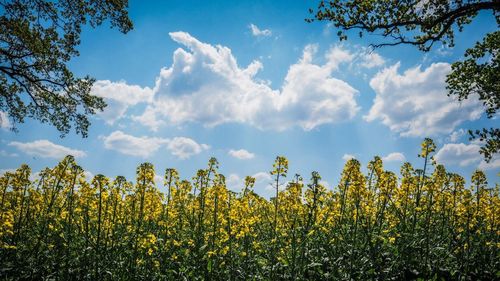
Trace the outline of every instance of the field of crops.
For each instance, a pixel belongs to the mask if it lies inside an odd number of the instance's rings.
[[[361,165],[356,159],[348,160],[336,186],[329,190],[320,184],[320,175],[313,171],[310,180],[288,174],[288,160],[278,156],[271,171],[277,196],[268,200],[253,192],[254,178],[247,177],[240,193],[235,193],[226,188],[224,176],[218,173],[218,162],[214,158],[190,180],[180,180],[176,169],[165,169],[164,180],[165,192],[160,192],[154,181],[155,171],[151,164],[145,163],[138,167],[135,183],[120,177],[110,179],[102,175],[95,176],[90,182],[86,181],[83,171],[69,155],[55,167],[42,170],[37,180],[30,180],[31,170],[25,165],[0,177],[0,280],[347,280],[397,280],[421,278],[427,280],[492,280],[500,278],[500,209],[499,186],[488,187],[485,176],[481,171],[475,171],[468,185],[462,176],[448,172],[431,158],[436,146],[427,138],[422,144],[421,161],[414,168],[409,162],[402,165],[399,178],[394,172],[385,171],[381,159],[376,156],[367,166],[367,173],[363,175]]]

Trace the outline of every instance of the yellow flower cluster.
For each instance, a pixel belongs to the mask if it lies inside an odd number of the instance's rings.
[[[422,145],[423,169],[414,169],[410,163],[403,163],[399,176],[384,169],[381,157],[376,157],[367,164],[367,174],[363,174],[361,163],[354,159],[347,161],[337,186],[330,188],[323,185],[319,173],[313,172],[308,183],[298,174],[287,182],[288,159],[278,156],[269,175],[273,177],[272,186],[277,193],[269,200],[254,192],[255,178],[246,177],[240,193],[228,190],[215,158],[210,159],[207,168],[199,170],[191,181],[181,180],[176,169],[167,169],[162,183],[155,182],[155,170],[151,163],[139,165],[135,184],[120,176],[112,179],[101,174],[89,180],[70,155],[55,167],[43,170],[35,180],[30,180],[31,170],[25,165],[0,177],[0,266],[2,279],[108,279],[172,279],[176,278],[213,280],[232,279],[296,280],[341,279],[405,279],[409,278],[494,279],[500,270],[500,209],[499,186],[488,187],[484,173],[476,170],[468,187],[462,176],[446,171],[444,166],[433,163],[434,143],[427,138]]]

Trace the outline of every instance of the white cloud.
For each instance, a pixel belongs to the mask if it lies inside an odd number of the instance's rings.
[[[248,151],[244,149],[236,150],[232,150],[232,149],[227,153],[233,157],[244,160],[251,159],[255,157],[255,154]]]
[[[270,174],[266,172],[259,172],[251,176],[255,178],[255,183],[254,190],[262,192],[268,190],[266,191],[274,190],[275,187],[270,184],[274,181],[273,180]]]
[[[461,137],[465,135],[465,130],[461,129],[454,131],[450,134],[449,138],[451,142],[457,142]]]
[[[402,74],[398,73],[400,62],[390,67],[384,69],[378,73],[371,79],[370,84],[376,94],[373,105],[368,114],[364,118],[368,121],[380,120],[385,125],[402,136],[431,136],[451,133],[459,125],[465,121],[478,119],[484,111],[477,98],[473,96],[464,101],[460,102],[448,96],[445,87],[446,76],[450,71],[450,65],[446,63],[434,63],[424,70],[419,66],[409,69]]]
[[[105,148],[117,151],[123,154],[145,158],[150,157],[153,153],[157,152],[160,148],[165,147],[171,152],[171,154],[181,159],[186,159],[209,148],[209,146],[205,144],[199,144],[190,138],[180,137],[176,137],[172,139],[142,136],[143,137],[138,137],[126,134],[121,131],[114,131],[108,136],[101,137],[103,140]]]
[[[258,71],[264,67],[260,61],[255,61],[245,68],[241,68],[229,48],[220,45],[215,46],[201,42],[185,32],[174,32],[169,34],[173,40],[186,47],[187,51],[181,48],[174,52],[172,66],[162,69],[153,89],[154,101],[148,105],[143,114],[132,118],[155,131],[165,124],[176,125],[187,123],[199,123],[210,128],[224,123],[245,123],[261,129],[269,129],[284,130],[296,125],[308,131],[320,125],[340,122],[352,119],[359,110],[355,97],[358,92],[346,82],[332,77],[332,72],[338,69],[338,65],[352,59],[352,55],[339,48],[332,48],[326,55],[326,63],[322,65],[313,63],[313,58],[317,51],[317,47],[311,44],[304,49],[302,58],[290,67],[280,90],[270,88],[269,83],[255,77]]]
[[[352,62],[355,57],[356,56],[349,51],[339,46],[335,46],[331,48],[326,52],[325,57],[327,61],[327,65],[330,70],[338,70],[339,66],[343,63]],[[311,54],[310,55],[308,54],[307,60],[312,61],[314,53],[318,52],[317,51],[317,46],[315,45],[310,45],[311,51],[310,49]]]
[[[445,145],[435,154],[435,159],[438,163],[448,165],[471,166],[473,165],[477,167],[482,170],[487,170],[496,169],[500,168],[500,157],[494,157],[488,164],[483,160],[483,156],[479,153],[480,149],[480,145],[473,143],[469,144],[459,143],[450,143]]]
[[[478,167],[479,169],[484,170],[499,170],[500,168],[500,157],[496,157],[498,158],[494,158],[488,163],[484,162],[486,161],[481,161],[481,162]]]
[[[67,155],[71,155],[77,158],[86,156],[86,153],[84,151],[73,149],[63,146],[55,144],[47,140],[35,140],[37,141],[23,143],[15,141],[8,144],[10,146],[12,146],[29,155],[36,156],[44,158],[54,158],[58,159],[63,158]]]
[[[315,46],[309,45],[304,50],[302,59],[298,63],[291,66],[285,78],[285,82],[278,103],[278,111],[276,114],[282,113],[282,117],[273,121],[280,122],[271,126],[286,128],[296,123],[305,130],[310,130],[320,125],[352,119],[359,110],[355,97],[357,91],[344,81],[331,77],[332,71],[338,69],[338,65],[345,62],[349,59],[347,54],[335,48],[327,54],[328,62],[323,65],[317,65],[312,62],[313,57],[317,51]],[[263,122],[273,114],[271,111],[271,115],[267,115],[258,121]]]
[[[0,150],[0,156],[5,157],[15,157],[20,156],[16,153],[10,153],[5,150]]]
[[[254,177],[256,180],[256,182],[263,181],[271,181],[272,179],[270,174],[266,172],[258,172],[251,177]]]
[[[139,103],[147,103],[152,101],[153,95],[152,89],[145,87],[143,88],[136,85],[128,85],[125,81],[113,82],[106,80],[101,80],[94,83],[91,93],[94,95],[105,98],[107,105],[103,112],[99,112],[98,115],[105,120],[107,124],[112,124],[118,120],[123,118],[128,108]]]
[[[2,176],[6,173],[8,173],[6,172],[13,173],[17,170],[13,169],[0,169],[0,176]]]
[[[320,182],[319,180],[319,184],[325,187],[325,188],[329,188],[330,186],[329,182],[325,180],[321,180]]]
[[[226,184],[229,189],[233,191],[239,191],[242,189],[243,185],[243,180],[236,174],[230,174],[226,179]]]
[[[33,172],[30,174],[28,179],[33,182],[40,179],[40,171],[36,172]],[[4,174],[8,172],[10,173],[14,173],[18,170],[14,169],[0,169],[0,176],[6,175]]]
[[[454,144],[456,143],[450,143],[446,144],[436,153],[435,158],[437,162],[448,165],[452,165],[467,166],[480,161],[482,157],[479,153],[480,146],[473,144],[468,145],[463,143]]]
[[[342,157],[343,160],[346,161],[350,160],[351,159],[355,159],[355,156],[350,154],[344,154]]]
[[[154,180],[155,183],[157,187],[163,187],[164,185],[164,177],[161,175],[155,173]]]
[[[137,137],[126,134],[119,130],[112,132],[109,136],[101,137],[104,143],[104,147],[107,149],[114,150],[126,155],[137,156],[145,158],[150,156],[160,148],[168,143],[167,139],[152,137],[145,137],[147,136]]]
[[[43,171],[39,171],[37,172],[32,172],[30,175],[29,180],[33,182],[41,179],[41,174],[39,174]]]
[[[385,60],[377,53],[373,51],[366,50],[360,54],[361,61],[359,65],[365,68],[372,68],[379,67],[385,64]]]
[[[176,156],[181,159],[186,159],[192,156],[200,153],[205,150],[209,150],[210,146],[205,144],[199,144],[193,140],[189,138],[181,137],[176,137],[168,141],[167,147],[175,157]]]
[[[94,177],[95,175],[91,172],[87,170],[86,169],[83,173],[84,176],[87,181],[91,181]]]
[[[398,152],[393,152],[384,157],[382,157],[382,160],[385,162],[402,162],[406,160],[405,156],[402,153]]]
[[[271,197],[275,195],[275,183],[272,178],[270,174],[266,172],[259,172],[252,175],[255,179],[255,181],[253,189],[256,193],[266,197]],[[244,184],[244,177],[241,177],[237,174],[232,173],[226,179],[226,184],[229,189],[238,192],[243,190]],[[280,185],[279,190],[281,191],[286,188],[286,183]]]
[[[249,27],[251,31],[253,36],[260,37],[258,36],[263,36],[267,37],[272,35],[272,31],[269,29],[259,29],[256,25],[252,24],[250,24]]]
[[[7,129],[11,128],[11,124],[8,118],[8,116],[6,112],[0,111],[0,128]]]

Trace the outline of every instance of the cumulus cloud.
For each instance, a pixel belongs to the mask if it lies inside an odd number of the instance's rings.
[[[352,59],[352,55],[339,48],[333,48],[326,52],[324,65],[312,62],[317,52],[317,46],[309,45],[304,49],[302,58],[290,67],[280,90],[272,89],[268,83],[254,76],[264,67],[260,61],[253,61],[248,67],[240,67],[230,49],[219,45],[215,46],[201,42],[185,32],[172,32],[169,37],[186,48],[179,48],[174,52],[172,65],[161,70],[153,89],[153,100],[142,114],[131,118],[156,131],[165,124],[178,125],[186,123],[198,123],[211,128],[224,123],[245,123],[261,129],[269,129],[284,130],[296,125],[307,131],[321,125],[351,120],[359,110],[355,97],[358,92],[347,83],[332,76],[340,63],[344,63]]]
[[[255,179],[255,183],[253,189],[257,193],[261,195],[268,196],[274,196],[273,192],[275,189],[273,180],[270,174],[266,172],[259,172],[252,175]],[[226,184],[228,188],[234,191],[241,191],[244,186],[244,177],[240,177],[238,174],[232,173],[226,179]],[[285,184],[280,186],[280,190],[284,190],[286,186]]]
[[[258,37],[263,36],[267,37],[272,35],[272,31],[269,29],[262,29],[262,30],[254,24],[251,23],[249,26],[249,27],[251,31],[252,35]]]
[[[175,157],[176,156],[181,159],[186,159],[192,156],[200,153],[205,150],[209,150],[210,146],[206,144],[199,144],[193,140],[189,138],[183,137],[176,137],[168,141],[167,147]]]
[[[329,70],[338,70],[339,66],[343,63],[347,63],[353,61],[356,55],[345,49],[339,46],[334,46],[326,52],[325,57],[327,61],[327,66]],[[317,45],[310,45],[305,48],[308,50],[307,57],[305,56],[302,58],[312,62],[313,55],[317,52]]]
[[[434,158],[438,163],[447,165],[470,166],[474,165],[483,170],[500,169],[500,158],[496,157],[489,162],[491,163],[487,163],[483,160],[483,156],[479,153],[480,147],[478,144],[474,143],[469,144],[459,143],[448,143],[443,146],[436,154]]]
[[[39,172],[31,172],[31,174],[29,176],[29,180],[33,182],[37,180],[40,180],[41,177],[40,174],[41,171],[37,171]],[[16,173],[17,170],[15,169],[0,169],[0,176],[2,176],[6,174],[7,172],[10,173]]]
[[[400,62],[382,70],[371,79],[370,84],[376,94],[373,105],[370,109],[368,114],[364,117],[366,121],[380,120],[385,125],[402,136],[411,136],[416,137],[431,136],[451,133],[459,125],[465,121],[479,119],[482,113],[483,109],[476,96],[472,96],[464,101],[460,102],[448,96],[445,87],[446,76],[450,71],[450,65],[446,63],[434,63],[424,70],[419,66],[409,69],[402,74],[399,73]]]
[[[254,158],[255,154],[248,151],[244,149],[234,150],[231,149],[231,150],[227,153],[233,157],[244,160],[250,159]]]
[[[160,188],[164,186],[164,181],[165,181],[163,176],[159,174],[157,174],[155,173],[154,177],[154,181],[156,185],[156,186]]]
[[[177,137],[170,139],[166,138],[148,137],[146,136],[138,137],[126,134],[120,130],[112,132],[109,136],[101,136],[106,149],[114,150],[127,155],[136,156],[145,158],[149,157],[163,147],[167,148],[171,153],[173,155],[181,159],[186,159],[209,148],[209,146],[205,144],[199,144],[195,141],[189,138],[183,137]]]
[[[272,181],[272,178],[270,174],[266,172],[259,172],[251,176],[255,178],[255,183],[254,190],[258,191],[261,190],[261,191],[264,190],[270,191],[268,190],[274,190],[274,186],[271,185]]]
[[[0,111],[0,128],[6,129],[11,128],[11,126],[7,113]]]
[[[251,176],[254,177],[256,180],[256,182],[263,181],[271,181],[272,179],[270,174],[266,172],[259,172]]]
[[[362,67],[371,69],[372,68],[379,67],[385,64],[385,61],[382,56],[375,52],[374,51],[364,50],[364,52],[360,53],[360,64],[358,64]]]
[[[101,80],[95,82],[92,88],[91,93],[94,95],[104,98],[107,104],[107,106],[103,112],[99,112],[98,115],[105,120],[107,124],[112,124],[123,117],[129,107],[141,103],[147,103],[152,101],[153,95],[153,91],[148,87],[142,87],[135,85],[128,85],[125,81],[113,82],[106,80]]]
[[[123,132],[118,130],[113,132],[108,136],[101,137],[103,141],[104,145],[106,149],[114,150],[126,155],[137,156],[145,158],[150,156],[160,148],[168,143],[167,139],[152,137],[145,137],[147,136],[137,137],[126,134]]]
[[[91,181],[94,177],[95,175],[91,172],[87,170],[86,169],[83,173],[86,180]]]
[[[4,150],[0,150],[0,156],[5,157],[15,157],[20,156],[16,153],[9,153],[8,151]]]
[[[329,182],[325,180],[322,180],[318,183],[321,185],[325,187],[325,188],[329,188],[330,186]]]
[[[86,156],[86,153],[83,151],[66,147],[61,145],[55,144],[47,140],[38,140],[31,142],[20,142],[14,141],[7,144],[16,148],[24,153],[29,155],[36,156],[44,158],[54,158],[58,159],[63,158],[67,155],[71,155],[77,158]]]
[[[445,145],[436,153],[435,157],[436,161],[443,164],[452,165],[467,166],[480,161],[482,157],[479,153],[480,146],[475,144],[454,143],[450,143]]]
[[[13,173],[17,170],[13,169],[0,169],[0,176],[2,176],[8,172],[11,173]]]
[[[479,169],[484,170],[499,170],[500,168],[500,157],[496,156],[498,157],[494,158],[488,163],[482,160],[478,167]]]
[[[465,130],[461,129],[454,131],[449,136],[450,141],[454,143],[458,141],[461,137],[465,135]]]
[[[386,156],[382,157],[382,160],[385,162],[402,162],[406,160],[405,155],[399,152],[394,152],[392,153],[391,153]]]
[[[243,186],[243,180],[236,174],[230,174],[226,179],[226,184],[229,189],[235,191],[239,191]]]
[[[344,154],[342,157],[343,160],[346,161],[350,160],[351,159],[355,159],[355,156],[350,154]]]

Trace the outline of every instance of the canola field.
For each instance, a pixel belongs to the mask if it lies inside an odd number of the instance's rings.
[[[70,155],[54,167],[43,169],[35,180],[30,179],[31,169],[26,165],[0,176],[0,280],[418,280],[494,280],[500,278],[500,208],[499,185],[488,185],[484,172],[476,171],[467,178],[450,172],[433,160],[435,145],[429,138],[422,142],[421,163],[403,163],[399,174],[384,170],[381,158],[376,157],[364,167],[355,158],[347,161],[336,186],[328,188],[320,184],[320,175],[314,171],[309,178],[289,174],[287,158],[279,156],[270,170],[276,195],[269,199],[259,196],[253,189],[255,178],[247,177],[239,192],[230,191],[226,186],[224,176],[218,172],[218,162],[214,157],[190,179],[180,179],[176,169],[166,169],[163,183],[155,183],[155,170],[152,164],[144,163],[137,168],[135,181],[130,181],[120,176],[112,179],[100,174],[87,181],[82,169]],[[163,184],[162,192],[156,185]]]

